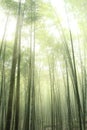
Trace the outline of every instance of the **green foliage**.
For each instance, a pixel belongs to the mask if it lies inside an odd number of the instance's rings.
[[[18,5],[17,2],[16,2],[12,0],[4,0],[0,2],[0,3],[4,9],[7,9],[7,11],[12,11],[13,14],[16,14],[17,12]]]
[[[86,113],[87,103],[87,89],[86,91],[87,81],[86,77],[87,69],[86,57],[87,55],[86,48],[87,50],[86,40],[87,42],[86,33],[87,29],[86,18],[86,11],[84,11],[86,8],[86,0],[74,1],[76,0],[66,0],[64,7],[66,12],[59,13],[55,7],[49,2],[41,0],[26,0],[25,3],[21,3],[11,0],[1,0],[0,4],[4,11],[9,12],[10,16],[16,20],[16,33],[14,29],[15,39],[6,42],[7,37],[8,29],[11,35],[12,31],[8,27],[10,23],[9,18],[7,25],[7,30],[4,30],[6,33],[3,40],[3,44],[1,53],[0,58],[0,109],[1,113],[0,120],[0,126],[1,130],[5,130],[4,126],[6,125],[6,130],[23,130],[40,130],[48,128],[48,129],[57,130],[59,129],[62,130],[66,128],[69,130],[73,130],[73,127],[77,125],[79,128],[79,130],[85,130]],[[1,38],[0,43],[2,43]],[[10,121],[9,123],[8,118]]]

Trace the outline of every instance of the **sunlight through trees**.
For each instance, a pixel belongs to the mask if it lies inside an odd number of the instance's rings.
[[[87,25],[86,11],[87,1],[85,0],[76,1],[74,0],[37,0],[1,0],[0,3],[0,130],[87,130],[87,50],[86,39]]]

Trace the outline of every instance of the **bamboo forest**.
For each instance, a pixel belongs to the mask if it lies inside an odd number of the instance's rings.
[[[87,0],[0,0],[0,130],[87,130]]]

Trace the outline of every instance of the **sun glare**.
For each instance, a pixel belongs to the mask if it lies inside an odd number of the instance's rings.
[[[61,24],[64,28],[68,28],[67,18],[67,14],[65,12],[64,1],[62,0],[45,0],[50,2],[51,2],[51,3],[55,9],[55,13],[56,12],[59,17],[60,15],[61,20]],[[12,41],[11,40],[13,39],[15,31],[16,19],[14,17],[10,16],[8,22],[8,26],[6,30],[6,40]],[[47,26],[49,32],[54,36],[59,38],[60,36],[56,28],[55,29],[55,24],[54,26],[53,21],[47,20],[45,22]],[[76,36],[78,30],[79,33],[79,30],[77,22],[74,18],[75,17],[72,17],[69,13],[68,17],[69,15],[69,20],[70,26],[72,33],[74,33]],[[4,14],[2,10],[0,13],[0,39],[2,39],[4,31],[5,24],[6,20],[6,16],[7,17],[5,13]],[[28,46],[26,45],[25,44],[24,39],[23,41],[24,45],[22,46]],[[26,2],[24,1],[26,0],[22,0],[22,3]],[[18,2],[18,0],[13,0],[16,2]]]
[[[65,11],[66,9],[65,9],[66,7],[65,6],[64,0],[51,0],[51,2],[54,7],[57,14],[57,16],[59,15],[61,17],[62,20],[61,22],[61,25],[66,28],[68,28],[68,22],[69,22],[72,33],[77,34],[77,31],[79,33],[80,30],[79,30],[78,24],[75,18],[74,17],[70,12],[67,12]],[[68,20],[67,20],[67,17],[68,17]],[[69,21],[68,21],[69,20]]]

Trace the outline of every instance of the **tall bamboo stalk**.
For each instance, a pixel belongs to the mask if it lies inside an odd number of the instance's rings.
[[[12,65],[11,70],[10,85],[9,91],[8,106],[7,110],[6,125],[5,130],[10,130],[11,124],[12,110],[13,96],[14,94],[15,80],[16,67],[18,55],[18,50],[17,52],[18,47],[17,49],[18,39],[19,25],[20,21],[19,23],[20,19],[20,15],[21,11],[20,13],[21,9],[21,1],[19,1],[18,10],[18,15],[16,27],[15,37],[14,46],[13,52]]]

